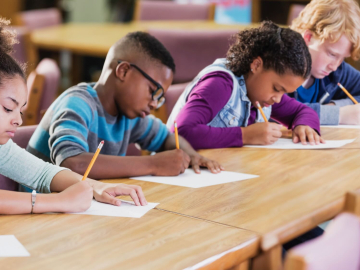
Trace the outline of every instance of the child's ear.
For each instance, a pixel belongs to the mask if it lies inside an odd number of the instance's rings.
[[[256,73],[262,69],[263,65],[263,61],[261,57],[258,57],[254,59],[250,66],[251,71],[252,73]]]
[[[115,68],[116,77],[122,81],[125,79],[130,68],[130,67],[129,63],[125,62],[121,62],[121,63],[117,65],[116,70]]]
[[[310,43],[313,36],[313,33],[309,30],[305,30],[304,34],[303,32],[303,37],[305,42],[308,47]]]

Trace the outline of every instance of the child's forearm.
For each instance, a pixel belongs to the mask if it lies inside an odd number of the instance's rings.
[[[64,170],[59,172],[54,176],[50,185],[50,188],[51,192],[60,192],[64,190],[70,186],[75,184],[81,181],[82,177],[80,174],[73,172],[69,170]]]
[[[0,190],[0,214],[30,214],[32,206],[31,199],[31,193],[16,192],[12,191]],[[62,203],[58,199],[58,194],[37,194],[36,201],[34,206],[33,213],[58,212],[62,212]]]
[[[152,156],[129,156],[121,157],[117,156],[105,155],[100,154],[90,172],[88,177],[94,179],[104,179],[119,178],[135,176],[146,175],[150,175],[154,173],[154,165],[155,165],[152,161]],[[81,175],[83,175],[87,168],[93,156],[93,153],[83,153],[73,157],[68,158],[62,162],[61,166],[69,168],[73,171]]]

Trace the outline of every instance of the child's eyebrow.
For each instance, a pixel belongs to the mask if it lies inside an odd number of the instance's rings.
[[[19,102],[15,99],[11,97],[7,97],[7,99],[9,99],[13,101],[17,106],[19,106]],[[26,101],[22,107],[26,105],[27,103]]]

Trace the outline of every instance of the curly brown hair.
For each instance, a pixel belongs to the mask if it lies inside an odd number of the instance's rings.
[[[234,35],[235,42],[230,48],[227,53],[227,67],[237,76],[246,75],[250,70],[250,64],[259,56],[263,61],[263,67],[267,70],[271,69],[280,75],[290,72],[295,75],[305,78],[309,76],[311,69],[311,57],[306,44],[303,38],[299,33],[287,28],[282,28],[270,21],[264,21],[260,27],[248,29],[240,32]]]
[[[0,17],[0,86],[4,78],[12,78],[18,75],[25,80],[24,66],[20,66],[14,58],[9,54],[13,52],[13,45],[17,43],[16,37],[16,33],[8,28],[10,21]]]

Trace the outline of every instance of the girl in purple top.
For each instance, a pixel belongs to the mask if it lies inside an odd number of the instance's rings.
[[[195,149],[233,147],[240,147],[246,144],[258,144],[262,145],[275,143],[282,135],[281,125],[264,121],[255,106],[257,100],[264,109],[265,114],[293,131],[293,142],[316,144],[324,142],[320,135],[320,126],[318,117],[315,111],[284,94],[294,92],[310,74],[311,66],[311,58],[306,45],[301,35],[289,29],[283,29],[270,22],[264,22],[260,27],[239,32],[236,36],[236,41],[230,48],[225,59],[219,59],[203,70],[185,90],[175,106],[168,122],[168,127],[173,128],[173,120],[178,121],[179,133],[189,141]]]

